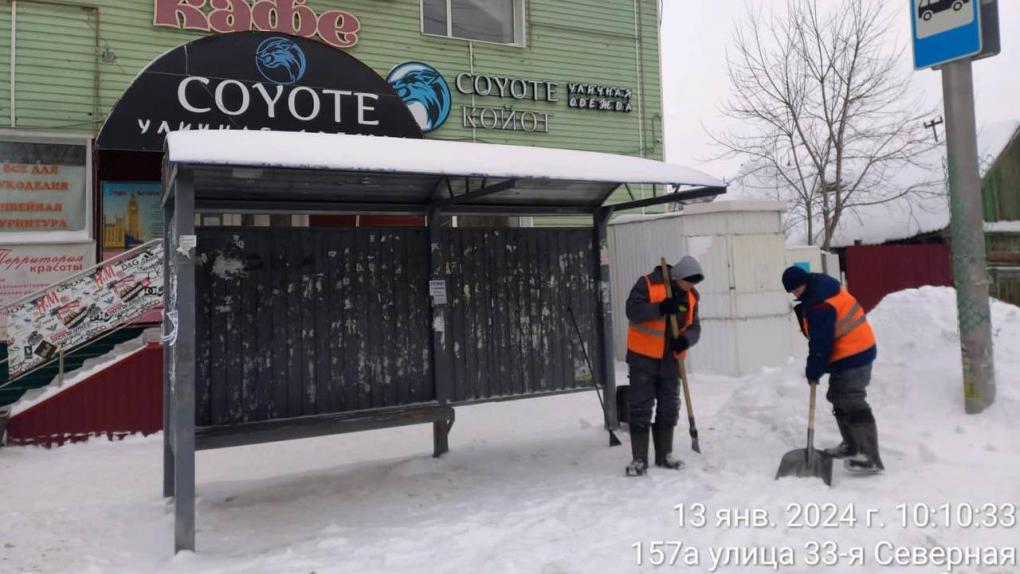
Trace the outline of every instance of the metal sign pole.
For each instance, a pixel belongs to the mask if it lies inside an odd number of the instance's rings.
[[[977,145],[972,66],[970,59],[963,59],[944,64],[942,70],[948,161],[948,176],[951,216],[950,225],[954,280],[957,296],[958,318],[962,353],[965,411],[970,414],[979,413],[994,402],[995,388],[988,282]]]

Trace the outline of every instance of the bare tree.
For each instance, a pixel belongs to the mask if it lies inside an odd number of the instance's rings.
[[[791,203],[787,225],[805,226],[809,242],[828,248],[841,219],[858,208],[940,192],[941,175],[925,162],[934,143],[923,121],[933,113],[910,96],[910,73],[900,69],[903,48],[891,47],[891,16],[882,0],[859,0],[829,4],[820,10],[818,0],[788,0],[785,11],[767,14],[749,4],[746,18],[734,31],[734,50],[727,56],[727,68],[733,92],[722,113],[740,122],[740,128],[710,135],[728,154],[745,159],[740,177],[746,188]],[[904,185],[899,174],[910,165],[936,177]]]

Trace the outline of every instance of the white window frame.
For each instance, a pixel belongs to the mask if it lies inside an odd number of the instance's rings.
[[[424,6],[425,0],[419,0],[420,14],[420,32],[423,36],[489,44],[493,45],[523,48],[527,48],[527,32],[526,28],[527,0],[513,0],[513,11],[514,41],[510,43],[496,42],[461,37],[453,35],[452,8],[451,0],[445,0],[447,15],[447,34],[437,34],[424,31]]]
[[[68,145],[79,145],[85,147],[84,182],[84,229],[76,231],[40,231],[6,232],[0,235],[0,243],[7,244],[32,245],[86,243],[95,241],[94,228],[94,192],[93,177],[94,173],[93,156],[93,139],[91,135],[53,132],[36,132],[14,129],[0,130],[0,139],[11,142]]]

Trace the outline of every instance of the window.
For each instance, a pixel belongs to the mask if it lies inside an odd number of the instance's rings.
[[[462,39],[524,46],[524,0],[422,0],[422,33]]]
[[[92,239],[91,164],[90,145],[85,137],[76,137],[5,134],[0,141],[0,163],[3,167],[3,185],[0,189],[0,243],[36,243],[88,241]]]

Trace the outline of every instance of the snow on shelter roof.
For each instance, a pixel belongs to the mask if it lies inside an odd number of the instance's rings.
[[[565,180],[646,184],[676,184],[721,187],[725,185],[722,181],[697,170],[650,159],[585,151],[463,142],[336,134],[260,131],[205,130],[173,132],[167,136],[168,160],[180,163],[213,164],[409,173],[460,176],[557,179]]]
[[[203,197],[234,201],[251,201],[284,196],[293,201],[387,202],[393,205],[424,205],[437,198],[484,206],[598,206],[621,184],[660,184],[714,188],[724,188],[724,182],[697,170],[654,160],[620,155],[549,148],[354,135],[260,131],[212,130],[173,132],[166,137],[166,161],[189,166],[195,174],[196,200]]]

